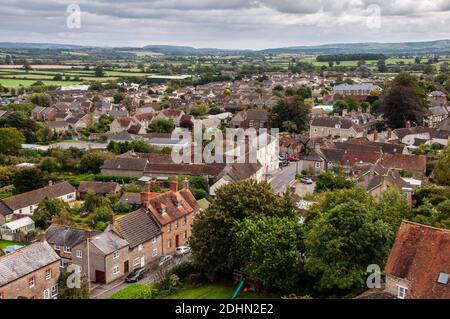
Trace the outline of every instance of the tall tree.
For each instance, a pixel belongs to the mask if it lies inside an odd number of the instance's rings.
[[[11,155],[17,154],[19,149],[21,149],[22,145],[25,141],[23,134],[16,128],[11,127],[9,128],[0,128],[0,154]]]
[[[274,193],[270,185],[264,182],[260,183],[250,180],[243,181],[226,185],[217,190],[216,197],[208,208],[197,215],[193,225],[191,238],[189,239],[189,243],[192,249],[194,260],[212,275],[228,272],[240,265],[240,257],[235,255],[236,249],[236,236],[232,229],[246,218],[268,216],[293,216],[293,212],[290,205],[286,205],[286,201]]]
[[[335,205],[330,207],[330,201],[326,199],[326,204],[322,206],[319,214],[313,221],[305,237],[306,256],[305,269],[317,279],[316,288],[322,291],[330,291],[346,293],[352,289],[363,287],[366,274],[366,267],[371,264],[378,264],[382,269],[389,252],[394,235],[388,224],[378,217],[373,200],[363,189],[355,189],[351,190],[340,190],[333,193]]]
[[[280,99],[278,103],[272,108],[270,117],[271,123],[272,128],[278,128],[282,131],[288,131],[298,133],[305,131],[309,125],[310,107],[306,106],[304,102],[303,98],[297,95],[289,96]],[[294,125],[287,126],[286,123],[293,123]]]
[[[295,218],[277,217],[273,217],[251,218],[247,218],[237,227],[238,231],[236,234],[237,240],[237,249],[244,265],[243,270],[266,287],[274,287],[280,289],[291,291],[297,290],[299,282],[303,272],[302,258],[301,254],[304,252],[303,237],[303,231],[302,227]]]
[[[404,127],[407,121],[413,122],[419,125],[421,124],[425,113],[427,104],[426,95],[426,91],[422,85],[415,76],[408,73],[400,73],[393,82],[391,87],[387,91],[381,98],[381,110],[385,117],[388,125],[392,128],[397,128]]]

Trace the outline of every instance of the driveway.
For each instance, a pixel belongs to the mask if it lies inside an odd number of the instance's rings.
[[[124,282],[125,276],[124,276],[106,285],[99,285],[92,289],[90,295],[90,299],[107,299],[113,294],[118,291],[127,287],[129,283]],[[190,260],[190,254],[180,257],[174,257],[173,262],[159,269],[163,270],[163,274],[169,271],[176,266],[183,262]],[[150,271],[149,275],[148,275],[138,282],[141,284],[151,284],[157,281],[160,277],[160,273],[155,271]]]
[[[291,186],[295,179],[295,176],[298,171],[298,162],[290,162],[290,164],[286,167],[281,168],[269,181],[275,193],[282,195],[287,189],[287,188]]]

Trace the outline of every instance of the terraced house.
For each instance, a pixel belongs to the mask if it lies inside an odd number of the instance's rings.
[[[192,232],[191,228],[195,214],[200,210],[200,207],[190,190],[186,187],[178,191],[178,183],[175,181],[171,181],[170,191],[161,194],[152,192],[149,183],[149,189],[141,194],[141,201],[143,204],[153,216],[161,228],[162,250],[162,254],[166,255],[175,253],[176,247],[186,245]]]

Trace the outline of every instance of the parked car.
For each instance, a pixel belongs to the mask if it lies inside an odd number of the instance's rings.
[[[176,248],[175,255],[180,256],[186,255],[186,254],[190,253],[191,249],[190,247],[186,246],[181,246]]]
[[[286,159],[290,162],[296,162],[300,160],[300,159],[296,157],[291,156]]]
[[[304,177],[303,177],[300,179],[301,183],[306,184],[313,184],[313,182],[310,178]]]
[[[145,267],[135,268],[132,272],[131,271],[125,279],[125,282],[132,283],[132,282],[136,282],[144,278],[145,276],[149,271],[149,269]]]
[[[162,256],[160,257],[158,265],[161,267],[172,262],[173,260],[173,256],[171,255],[165,255],[167,256]]]

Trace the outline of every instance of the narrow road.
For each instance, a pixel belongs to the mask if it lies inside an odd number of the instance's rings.
[[[95,288],[91,291],[90,299],[107,299],[113,294],[118,291],[127,287],[129,283],[124,282],[125,276],[107,285],[102,285]],[[173,262],[164,267],[164,272],[168,272],[173,268],[183,262],[189,261],[190,257],[190,254],[180,257],[174,257]],[[144,284],[151,284],[157,281],[159,277],[157,274],[150,272],[151,273],[137,283]]]
[[[287,187],[295,178],[295,176],[297,172],[297,163],[299,162],[291,162],[287,167],[283,167],[273,178],[269,180],[269,184],[271,184],[272,188],[273,189],[275,193],[281,195],[286,191]]]

